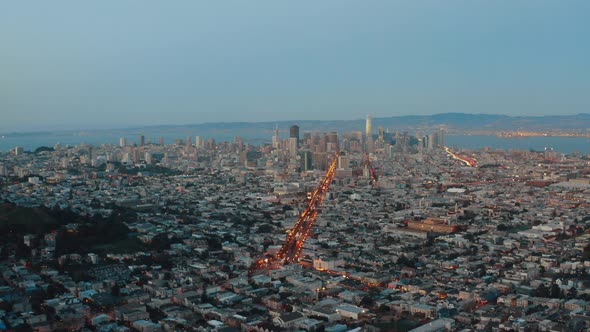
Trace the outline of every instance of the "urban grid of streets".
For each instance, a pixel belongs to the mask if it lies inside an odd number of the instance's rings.
[[[192,145],[190,139],[169,144],[131,144],[48,148],[29,153],[18,149],[0,155],[1,199],[3,203],[0,221],[9,225],[0,245],[0,330],[168,331],[183,330],[214,331],[361,331],[576,331],[588,328],[590,319],[590,295],[588,289],[590,167],[587,155],[563,155],[553,151],[456,151],[399,135],[364,141],[362,136],[315,133],[306,135],[294,148],[293,140],[273,139],[273,145],[250,146],[237,137],[233,142],[198,141]],[[248,273],[255,260],[277,253],[307,204],[308,195],[319,185],[337,151],[342,151],[334,177],[297,263]],[[45,217],[58,226],[38,234],[29,230],[46,222]],[[367,154],[379,180],[375,184],[365,161]],[[28,226],[9,226],[21,214]],[[123,227],[110,238],[109,222]],[[85,230],[96,229],[98,223],[105,233],[88,234]],[[84,244],[79,247],[67,247],[66,240]],[[475,167],[465,160],[478,162]]]

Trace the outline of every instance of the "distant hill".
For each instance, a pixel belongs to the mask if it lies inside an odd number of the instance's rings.
[[[391,130],[406,130],[411,131],[436,128],[442,126],[450,130],[465,131],[488,130],[550,130],[577,131],[590,129],[590,114],[585,113],[574,115],[534,116],[516,116],[485,114],[451,113],[444,113],[431,115],[400,116],[373,118],[373,128],[376,133],[378,126]],[[212,132],[226,132],[230,134],[235,132],[237,136],[240,132],[255,133],[266,132],[269,138],[276,125],[282,130],[294,124],[299,125],[302,132],[309,131],[336,131],[340,132],[363,131],[366,119],[362,118],[354,120],[332,120],[328,121],[314,120],[300,120],[269,122],[223,122],[173,126],[154,126],[142,128],[133,128],[139,130],[173,130],[182,129],[205,133]]]
[[[23,141],[46,134],[50,141],[66,138],[74,133],[78,141],[88,142],[88,137],[98,134],[106,137],[110,135],[118,137],[126,135],[146,134],[153,138],[160,136],[174,137],[182,139],[188,136],[200,135],[205,138],[215,138],[219,140],[230,140],[235,136],[240,136],[249,141],[270,141],[276,126],[281,130],[281,137],[286,137],[288,129],[291,125],[296,124],[300,126],[300,132],[324,132],[335,131],[341,133],[345,132],[364,131],[365,125],[365,118],[359,118],[352,120],[298,120],[267,122],[219,122],[211,123],[149,126],[121,129],[99,130],[86,131],[84,136],[80,136],[78,131],[55,133],[40,132],[34,133],[11,133],[6,135],[14,139]],[[511,131],[518,130],[541,131],[584,132],[590,130],[590,114],[586,113],[571,115],[533,116],[517,116],[486,114],[448,113],[443,113],[432,115],[415,115],[384,117],[373,117],[373,132],[377,134],[379,126],[392,131],[407,131],[411,133],[419,132],[424,133],[443,127],[450,133],[456,133],[480,131]],[[15,142],[10,148],[20,143]]]

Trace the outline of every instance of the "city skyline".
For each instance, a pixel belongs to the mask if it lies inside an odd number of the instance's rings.
[[[588,282],[590,249],[588,214],[590,189],[588,155],[549,149],[534,151],[509,144],[508,148],[456,149],[440,127],[414,138],[406,132],[382,132],[372,140],[359,127],[356,132],[340,135],[335,132],[307,133],[304,126],[274,131],[273,144],[251,145],[238,137],[224,141],[176,132],[177,140],[152,142],[142,134],[120,139],[118,144],[110,144],[45,147],[30,154],[22,146],[0,155],[0,267],[3,275],[0,299],[11,299],[0,312],[0,330],[128,331],[130,326],[141,331],[239,331],[274,331],[295,330],[341,332],[355,324],[355,330],[396,331],[424,332],[477,330],[582,331],[590,326],[584,313],[590,305]],[[302,128],[302,141],[296,144]]]
[[[281,332],[590,331],[590,93],[590,44],[582,41],[590,32],[590,1],[522,0],[518,1],[408,0],[241,1],[141,0],[86,2],[65,0],[30,4],[19,2],[0,5],[0,292],[0,331]]]
[[[213,4],[177,3],[175,7],[156,3],[106,2],[82,5],[74,2],[39,4],[32,8],[23,4],[7,4],[0,15],[0,37],[4,40],[0,100],[3,117],[0,131],[120,127],[230,121],[260,121],[356,119],[370,113],[375,117],[453,112],[524,115],[571,114],[588,112],[590,101],[585,93],[590,83],[584,74],[590,66],[589,47],[577,39],[590,29],[583,14],[590,4],[580,1],[568,2],[468,3],[456,2],[417,4],[401,2],[376,2],[371,6],[360,6],[354,3],[329,1],[311,6],[299,3]]]

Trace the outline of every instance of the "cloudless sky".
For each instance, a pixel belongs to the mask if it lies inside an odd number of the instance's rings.
[[[29,1],[4,1],[0,5],[0,130],[57,129],[85,129],[160,124],[182,124],[225,121],[265,121],[317,119],[356,119],[370,112],[374,117],[451,112],[512,114],[517,115],[572,114],[590,111],[590,0],[562,0],[366,1],[329,0],[311,1],[244,0],[224,1],[173,0]]]

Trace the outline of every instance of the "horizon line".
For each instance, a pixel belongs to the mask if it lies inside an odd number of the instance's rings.
[[[7,131],[0,129],[0,135],[19,134],[33,134],[44,133],[67,132],[72,132],[120,130],[134,130],[169,127],[185,127],[205,125],[224,124],[264,124],[269,123],[273,124],[284,123],[291,123],[295,124],[303,122],[337,122],[360,121],[365,121],[367,118],[356,118],[354,119],[315,120],[305,119],[293,120],[245,121],[222,121],[200,122],[185,124],[148,124],[135,126],[131,124],[122,126],[103,127],[90,129],[91,128],[71,129],[35,129],[13,130]],[[518,118],[534,118],[557,117],[566,117],[590,115],[590,113],[584,113],[541,115],[516,115],[504,114],[482,113],[446,112],[442,113],[424,114],[419,115],[413,114],[375,117],[371,116],[373,120],[410,117],[430,117],[442,115],[491,116]]]

